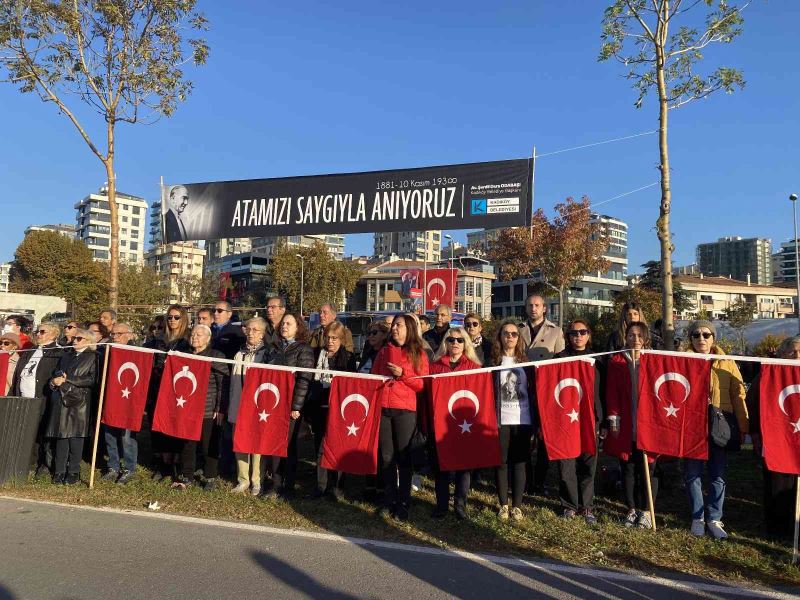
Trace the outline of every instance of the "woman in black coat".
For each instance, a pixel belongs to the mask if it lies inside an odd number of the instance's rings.
[[[342,478],[339,472],[325,469],[320,466],[322,458],[322,444],[328,419],[330,386],[333,378],[333,374],[314,374],[306,413],[312,427],[317,459],[317,487],[314,497],[319,498],[325,496],[335,499],[340,498]],[[316,349],[316,369],[349,372],[356,372],[355,356],[343,346],[347,330],[343,324],[333,321],[325,331],[324,347]]]
[[[312,374],[308,372],[296,371],[289,425],[287,458],[274,456],[266,457],[266,463],[272,466],[273,488],[265,495],[267,499],[288,498],[292,495],[297,464],[297,438],[299,431],[299,418],[309,393]],[[265,363],[293,367],[314,368],[314,353],[307,341],[310,333],[301,316],[285,313],[278,326],[280,337],[278,343],[273,346]]]
[[[55,463],[53,483],[76,484],[80,479],[80,465],[84,439],[88,436],[91,404],[97,380],[96,355],[91,345],[94,340],[93,334],[87,330],[78,330],[73,340],[73,348],[64,352],[55,375],[50,381],[50,385],[53,390],[51,411],[45,436],[56,439]]]

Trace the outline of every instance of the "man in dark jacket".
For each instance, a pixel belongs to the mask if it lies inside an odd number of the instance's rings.
[[[267,349],[267,353],[278,343],[280,336],[278,329],[280,322],[286,312],[286,308],[284,300],[277,296],[268,298],[266,307],[267,321],[263,342]]]
[[[325,347],[325,338],[328,327],[337,320],[337,309],[333,304],[327,303],[321,306],[319,311],[320,321],[320,326],[313,331],[309,343],[312,349],[316,350]],[[354,344],[351,331],[345,325],[345,338],[342,344],[348,352],[354,353]]]
[[[212,348],[221,351],[227,359],[232,359],[238,351],[245,339],[241,325],[231,323],[232,309],[231,304],[225,301],[218,301],[213,310],[213,318],[214,322],[211,327],[212,335]]]
[[[56,343],[60,333],[59,327],[51,323],[41,323],[34,335],[37,346],[36,350],[21,352],[15,371],[10,395],[31,398],[39,398],[43,400],[40,415],[40,421],[31,461],[35,465],[37,477],[52,474],[54,451],[52,440],[47,439],[44,434],[50,411],[51,391],[49,384],[50,379],[56,370],[63,351]]]
[[[435,326],[423,334],[423,339],[428,342],[434,354],[437,352],[450,327],[450,323],[452,315],[452,310],[447,304],[441,304],[437,306],[434,314],[435,320]]]

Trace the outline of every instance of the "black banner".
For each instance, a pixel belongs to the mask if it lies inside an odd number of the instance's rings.
[[[162,214],[166,242],[227,238],[332,233],[349,233],[508,227],[526,225],[530,220],[530,199],[531,159],[513,160],[374,172],[188,184],[165,186],[162,201]]]

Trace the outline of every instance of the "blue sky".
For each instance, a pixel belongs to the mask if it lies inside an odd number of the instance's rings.
[[[635,96],[617,63],[597,63],[602,8],[611,0],[412,2],[201,2],[211,23],[209,64],[200,69],[188,69],[196,90],[173,117],[149,126],[119,126],[117,137],[119,189],[153,200],[158,196],[159,176],[172,183],[348,172],[529,157],[534,144],[539,154],[656,129],[658,113],[652,100],[636,111]],[[800,96],[796,24],[800,19],[800,1],[755,1],[746,11],[745,34],[733,44],[708,51],[708,64],[742,67],[748,87],[733,95],[718,95],[671,112],[670,143],[673,172],[673,226],[676,264],[693,263],[696,244],[728,235],[771,237],[774,246],[793,235],[788,193],[800,190],[798,163]],[[0,239],[0,261],[10,260],[27,224],[74,221],[73,204],[105,182],[103,167],[55,108],[0,84],[0,196],[4,210],[4,234]],[[537,162],[535,205],[549,210],[566,197],[587,195],[597,203],[657,181],[657,136],[651,135],[543,158]],[[653,226],[658,213],[658,186],[603,204],[598,210],[629,222],[630,271],[659,254]],[[346,252],[371,253],[372,235],[348,235]],[[89,129],[101,132],[97,119]]]

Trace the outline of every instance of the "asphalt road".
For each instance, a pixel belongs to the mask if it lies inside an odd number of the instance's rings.
[[[480,557],[415,546],[347,539],[329,535],[150,513],[73,507],[0,497],[0,600],[18,599],[231,598],[323,598],[333,600],[357,598],[585,598],[625,599],[754,598],[762,596],[753,591],[726,587],[707,581],[670,581],[543,561],[529,562],[499,557]],[[768,593],[762,597],[797,597],[786,594]]]

